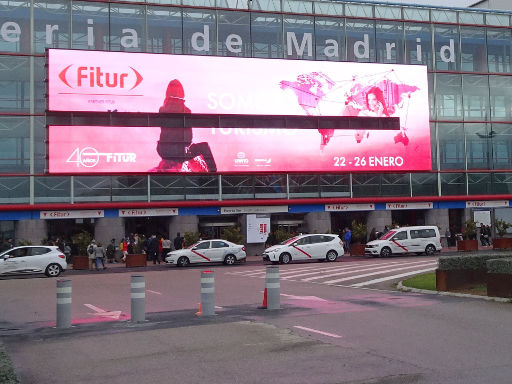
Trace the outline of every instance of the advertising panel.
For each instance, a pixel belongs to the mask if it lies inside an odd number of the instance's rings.
[[[400,118],[400,130],[357,130],[323,129],[314,130],[245,128],[109,127],[62,127],[58,132],[53,126],[53,140],[60,141],[60,145],[50,142],[50,172],[234,172],[329,171],[334,172],[431,170],[431,162],[427,67],[383,64],[239,58],[64,50],[49,50],[49,110],[54,111],[234,114],[249,115],[274,115],[396,117]],[[112,159],[112,153],[125,155],[122,161]],[[103,159],[110,159],[106,168],[101,167]],[[135,138],[138,146],[134,148],[128,143]],[[95,150],[102,155],[88,157]]]

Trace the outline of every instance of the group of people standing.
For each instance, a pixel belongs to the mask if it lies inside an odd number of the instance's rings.
[[[122,239],[119,245],[119,250],[121,251],[122,255],[121,261],[125,262],[128,254],[141,253],[145,253],[148,260],[153,261],[153,264],[160,264],[165,258],[168,253],[174,248],[176,250],[183,249],[185,240],[178,231],[177,235],[172,242],[168,236],[162,235],[157,236],[156,234],[149,235],[146,237],[133,234]]]

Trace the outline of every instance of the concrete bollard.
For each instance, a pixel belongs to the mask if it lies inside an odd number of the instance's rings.
[[[266,308],[270,310],[275,310],[280,309],[280,289],[279,270],[279,266],[267,266],[266,272],[265,289],[267,293],[267,304]]]
[[[57,280],[57,296],[56,294],[57,302],[57,320],[56,324],[57,328],[67,328],[71,327],[71,315],[72,293],[72,284],[71,280]]]
[[[144,276],[136,275],[132,275],[131,278],[131,322],[145,322],[145,280]]]
[[[214,285],[214,271],[202,271],[201,274],[201,316],[211,316],[215,315]]]

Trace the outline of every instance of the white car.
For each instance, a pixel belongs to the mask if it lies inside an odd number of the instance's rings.
[[[287,240],[278,245],[267,248],[264,252],[263,256],[263,260],[269,261],[276,263],[288,264],[292,261],[301,260],[325,260],[334,262],[338,256],[343,256],[344,252],[343,244],[338,235],[332,234],[308,234],[297,236]]]
[[[61,252],[57,246],[19,246],[0,253],[0,274],[24,274],[43,273],[50,277],[55,277],[59,276],[61,272],[65,271],[67,267],[66,259],[65,255]]]
[[[429,256],[435,255],[435,252],[440,252],[442,248],[440,238],[439,230],[437,226],[414,226],[410,227],[404,227],[393,229],[389,231],[376,240],[368,242],[365,246],[365,254],[375,257],[388,257],[394,254],[416,253],[418,255],[424,253]]]
[[[169,264],[174,264],[180,267],[184,267],[192,263],[199,263],[222,262],[227,265],[233,265],[235,262],[246,259],[245,247],[222,239],[214,239],[210,240],[202,240],[184,249],[169,252],[164,260]]]

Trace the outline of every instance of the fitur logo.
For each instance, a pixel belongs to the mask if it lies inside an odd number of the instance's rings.
[[[143,77],[137,70],[130,66],[127,72],[107,71],[99,66],[76,66],[76,71],[73,64],[72,64],[65,67],[58,75],[61,81],[70,88],[80,88],[84,87],[95,88],[112,88],[132,90],[141,84]]]
[[[76,163],[77,167],[83,166],[89,168],[95,167],[99,162],[101,157],[104,158],[106,163],[136,163],[136,153],[104,153],[98,152],[95,148],[91,147],[86,147],[81,149],[77,147],[68,158],[65,162],[72,163]]]

